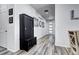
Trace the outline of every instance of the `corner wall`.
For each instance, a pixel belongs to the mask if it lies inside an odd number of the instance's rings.
[[[73,4],[72,6],[72,4],[68,5],[67,3],[67,5],[63,4],[58,4],[56,5],[55,6],[55,22],[56,28],[55,29],[56,33],[55,38],[56,38],[55,43],[56,46],[69,47],[70,47],[69,39],[68,32],[70,30],[79,30],[79,19],[77,20],[71,20],[71,10],[75,10],[76,12],[75,11],[75,16],[79,17],[79,5],[75,4],[77,5]]]

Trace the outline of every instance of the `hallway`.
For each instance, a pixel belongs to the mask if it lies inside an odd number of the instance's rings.
[[[68,48],[61,47],[57,46],[54,46],[54,39],[55,39],[53,34],[53,36],[51,35],[46,35],[48,36],[43,36],[45,37],[41,38],[37,41],[37,45],[36,45],[27,52],[23,50],[20,50],[14,53],[7,50],[7,49],[0,47],[0,55],[72,55],[71,50]]]
[[[1,45],[0,50],[0,55],[25,55],[23,54],[28,55],[46,55],[50,54],[50,55],[54,54],[54,41],[55,43],[54,39],[55,41],[54,35],[55,37],[55,4],[38,4],[40,5],[36,4],[18,4],[20,5],[14,4],[11,5],[5,4],[6,5],[2,4],[0,6],[1,6],[0,9],[0,17],[1,15],[0,20],[0,47]],[[47,35],[50,34],[54,34],[53,36],[53,38],[52,35],[51,35]],[[30,50],[27,52],[25,51]],[[12,52],[17,52],[15,53]],[[48,37],[50,36],[51,36],[51,37]],[[3,48],[4,47],[6,48]]]

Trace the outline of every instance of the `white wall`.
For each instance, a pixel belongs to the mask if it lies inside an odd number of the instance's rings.
[[[7,49],[13,52],[15,52],[17,49],[15,43],[15,19],[13,18],[13,23],[11,24],[10,25],[8,21],[8,32],[7,37],[8,37],[7,40]],[[11,16],[8,15],[8,20],[9,20],[9,16],[10,17],[14,17],[15,12],[14,11],[14,5],[12,4],[8,5],[7,6],[8,9],[13,8],[13,15],[9,15]],[[7,11],[8,13],[8,10]],[[18,43],[18,42],[17,41],[17,43]]]
[[[59,4],[61,5],[58,4],[56,5],[55,6],[55,22],[56,28],[55,29],[56,33],[55,38],[56,36],[55,45],[57,46],[70,47],[69,43],[68,30],[79,30],[79,20],[71,20],[71,15],[70,11],[73,10],[75,10],[76,11],[75,16],[78,16],[79,18],[79,5],[77,5],[73,4],[75,5],[70,4],[72,5],[68,5],[62,4],[63,5]]]
[[[36,10],[29,5],[15,5],[15,19],[18,19],[19,21],[19,14],[20,14],[24,13],[32,17],[36,17],[38,19],[44,22],[45,22],[45,28],[39,27],[34,27],[34,32],[35,30],[34,35],[38,37],[38,39],[43,36],[47,34],[46,27],[46,22],[44,18],[42,19],[44,20],[39,19],[41,18],[38,18],[42,16],[36,12]],[[42,32],[43,30],[43,34]]]
[[[53,20],[52,23],[53,29],[52,27],[53,31],[54,36],[55,34],[55,20]]]

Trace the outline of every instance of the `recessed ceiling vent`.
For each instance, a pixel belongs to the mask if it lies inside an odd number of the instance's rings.
[[[45,14],[48,14],[48,10],[44,10]]]
[[[48,10],[44,10],[44,12],[48,12]]]

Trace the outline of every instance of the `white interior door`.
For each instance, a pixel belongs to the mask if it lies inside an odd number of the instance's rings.
[[[6,12],[1,12],[0,15],[0,46],[5,47],[7,47],[7,31],[8,19],[8,15],[6,14],[9,14],[5,11]]]

